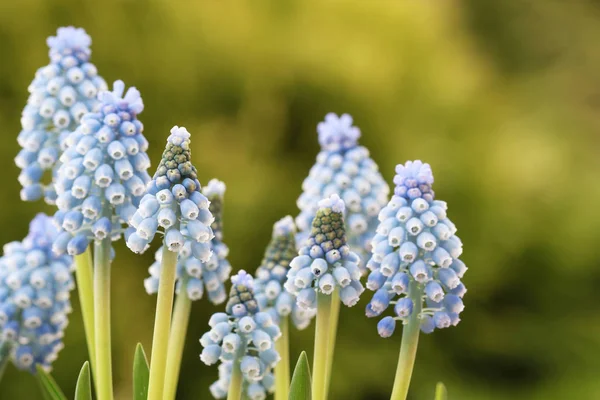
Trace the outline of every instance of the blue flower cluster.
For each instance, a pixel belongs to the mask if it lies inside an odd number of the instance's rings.
[[[18,179],[22,186],[21,197],[23,201],[34,201],[43,198],[50,204],[54,204],[57,195],[53,186],[42,182],[45,171],[53,170],[53,176],[60,157],[66,146],[65,141],[70,132],[74,130],[85,113],[97,110],[99,103],[96,95],[107,88],[105,81],[98,75],[96,67],[90,61],[90,52],[91,39],[83,29],[71,27],[58,28],[57,35],[46,39],[49,47],[50,64],[39,69],[28,89],[30,94],[21,117],[22,130],[18,137],[18,142],[22,149],[15,159],[15,163],[22,170]]]
[[[63,346],[62,340],[68,321],[67,317],[71,310],[69,298],[74,285],[71,273],[72,259],[69,255],[56,256],[52,251],[52,242],[57,231],[51,218],[43,214],[39,214],[31,221],[29,235],[21,242],[13,242],[4,246],[4,254],[0,259],[0,347],[9,349],[12,360],[19,369],[35,373],[37,363],[48,371]]]
[[[211,227],[215,236],[210,243],[212,254],[208,261],[203,262],[192,256],[192,240],[186,239],[184,246],[178,255],[177,270],[177,291],[185,290],[189,298],[194,301],[201,299],[206,290],[209,300],[214,304],[223,303],[227,297],[224,284],[229,278],[231,266],[227,259],[229,249],[226,244],[222,242],[223,238],[222,210],[224,193],[226,188],[223,182],[213,179],[201,190],[210,202],[209,209],[214,218]],[[144,281],[145,289],[150,295],[158,292],[163,246],[156,253],[155,257],[156,261],[149,269],[151,276]]]
[[[340,293],[340,298],[343,304],[350,307],[356,304],[364,289],[360,281],[361,273],[359,266],[360,257],[351,251],[347,243],[343,214],[345,206],[343,201],[336,193],[318,203],[318,210],[313,220],[310,235],[305,244],[299,251],[299,255],[292,260],[284,288],[296,296],[297,305],[303,309],[316,309],[317,292],[330,295],[339,287]]]
[[[260,309],[270,313],[275,322],[279,324],[281,319],[290,316],[293,323],[299,330],[307,327],[314,316],[316,310],[307,310],[297,306],[294,296],[283,288],[292,261],[297,254],[295,238],[296,230],[292,216],[286,216],[274,224],[272,239],[267,248],[262,262],[256,273],[256,281],[255,297],[259,304]]]
[[[210,390],[213,396],[218,399],[225,398],[228,392],[233,368],[240,368],[243,378],[243,391],[246,397],[252,400],[261,400],[266,399],[268,393],[272,393],[275,385],[273,369],[281,358],[275,349],[274,343],[281,335],[281,331],[269,313],[259,311],[259,306],[254,296],[254,281],[250,275],[241,269],[238,274],[232,277],[232,287],[229,300],[226,307],[226,313],[216,313],[210,318],[209,323],[211,330],[205,333],[199,341],[204,348],[200,357],[206,365],[216,364],[220,359],[219,374],[219,379],[211,385]]]
[[[360,136],[360,129],[352,125],[352,117],[346,113],[339,117],[331,112],[325,117],[325,121],[318,124],[317,128],[321,150],[317,157],[316,162],[302,186],[303,192],[298,199],[297,204],[301,212],[295,219],[300,233],[297,244],[302,245],[310,231],[312,221],[317,211],[319,201],[333,194],[338,194],[346,204],[346,218],[348,241],[351,249],[363,259],[360,265],[362,269],[370,251],[370,240],[374,235],[377,224],[377,215],[388,200],[389,188],[379,172],[377,164],[369,157],[369,151],[364,147],[358,145],[357,141]]]
[[[420,161],[409,162],[397,166],[394,181],[396,186],[394,195],[386,207],[379,214],[380,223],[373,241],[372,257],[367,265],[371,272],[366,286],[375,293],[366,310],[367,317],[378,317],[393,303],[395,317],[388,316],[382,319],[378,325],[379,334],[383,337],[392,336],[397,320],[407,322],[417,304],[420,310],[424,296],[425,306],[419,314],[422,332],[426,333],[458,324],[460,314],[464,308],[462,298],[467,290],[460,280],[467,269],[464,263],[458,259],[462,252],[462,243],[455,233],[455,225],[446,217],[447,206],[445,202],[434,200],[434,193],[431,187],[434,181],[430,166]],[[412,286],[416,287],[414,291],[408,290]]]
[[[130,220],[131,228],[127,234],[127,245],[134,253],[143,253],[147,248],[161,227],[164,231],[164,237],[163,244],[168,251],[179,253],[185,249],[186,240],[190,241],[190,248],[192,256],[201,262],[206,263],[212,258],[213,252],[210,241],[215,237],[210,226],[213,222],[214,218],[209,209],[209,200],[200,191],[201,187],[197,177],[197,172],[191,161],[190,139],[191,135],[184,127],[175,126],[171,130],[161,161],[153,178],[149,184],[147,193],[142,199],[137,210]]]
[[[122,225],[127,223],[134,213],[150,179],[147,170],[151,164],[146,152],[149,144],[143,135],[143,125],[136,117],[144,108],[139,92],[131,87],[123,97],[125,86],[122,81],[116,81],[112,92],[107,91],[101,92],[98,97],[102,105],[98,112],[85,114],[81,120],[80,126],[65,138],[66,149],[60,159],[62,164],[58,170],[55,185],[58,195],[56,202],[59,210],[55,215],[55,221],[63,229],[54,242],[54,251],[59,254],[77,255],[83,253],[92,239],[101,240],[108,238],[118,240],[122,233]]]

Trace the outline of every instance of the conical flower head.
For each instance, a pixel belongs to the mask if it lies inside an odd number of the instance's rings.
[[[62,338],[68,322],[67,316],[71,310],[69,298],[74,285],[71,273],[72,259],[69,255],[57,256],[52,251],[52,241],[57,232],[51,218],[43,214],[39,214],[31,221],[29,235],[21,242],[13,242],[4,246],[4,254],[0,259],[0,348],[10,349],[9,355],[17,368],[35,373],[37,364],[48,370],[63,346]]]
[[[344,216],[345,205],[338,195],[334,194],[327,198],[322,200],[318,203],[319,208],[313,221],[310,235],[305,244],[299,251],[299,255],[292,260],[284,287],[290,293],[296,296],[296,304],[303,309],[315,310],[316,306],[316,293],[320,292],[330,296],[336,289],[340,289],[340,298],[343,304],[350,307],[357,304],[360,294],[365,290],[360,282],[361,272],[358,264],[360,260],[358,256],[351,251],[347,243]]]
[[[256,298],[261,309],[269,313],[277,323],[283,318],[290,316],[297,329],[306,329],[315,313],[301,308],[296,305],[295,297],[290,293],[284,290],[283,286],[286,281],[291,262],[297,254],[295,236],[296,230],[292,216],[286,216],[274,224],[272,238],[266,250],[261,266],[257,269],[256,290]]]
[[[381,336],[388,337],[393,333],[396,319],[405,322],[411,317],[414,309],[423,310],[418,314],[423,332],[429,333],[434,330],[456,325],[460,320],[459,315],[464,307],[462,299],[467,290],[460,280],[467,269],[459,257],[462,253],[462,243],[456,235],[455,225],[447,218],[447,206],[445,202],[434,199],[432,170],[429,165],[420,161],[409,162],[396,166],[395,194],[387,205],[380,212],[377,233],[373,239],[373,254],[367,266],[371,271],[366,287],[375,293],[366,311],[368,317],[379,317],[395,300],[394,317],[384,317],[377,327]]]
[[[210,201],[209,209],[213,215],[214,220],[211,226],[215,235],[210,242],[211,256],[207,261],[201,261],[193,256],[192,248],[194,240],[186,238],[183,249],[179,252],[177,262],[177,284],[176,289],[178,293],[184,290],[192,301],[201,299],[206,291],[210,301],[214,304],[219,304],[225,301],[227,297],[224,284],[229,278],[231,266],[227,258],[230,249],[222,242],[223,236],[222,215],[225,186],[223,182],[213,179],[201,190]],[[161,246],[155,255],[155,263],[148,269],[151,276],[144,281],[145,288],[150,295],[158,292],[162,254],[165,247]]]
[[[352,250],[366,260],[370,247],[370,241],[377,225],[377,215],[388,199],[389,189],[378,170],[378,166],[369,156],[369,151],[357,142],[361,131],[352,124],[352,117],[345,113],[340,117],[329,113],[317,128],[321,150],[313,167],[302,185],[303,191],[297,202],[300,212],[296,219],[296,223],[300,232],[297,242],[301,246],[310,233],[312,222],[318,209],[318,204],[321,199],[337,193],[344,201],[346,206],[345,217],[346,217],[348,242]]]
[[[90,61],[90,52],[91,39],[83,29],[71,27],[58,28],[56,36],[49,37],[47,41],[49,48],[50,64],[39,69],[28,89],[30,94],[21,118],[22,130],[18,137],[18,142],[22,149],[15,159],[15,163],[22,170],[18,180],[22,184],[21,198],[25,201],[34,201],[44,197],[47,203],[54,204],[56,197],[56,193],[51,182],[43,182],[44,173],[51,170],[54,179],[61,154],[65,149],[65,139],[77,126],[85,113],[97,111],[99,104],[97,94],[107,88],[105,81],[97,73],[97,69]]]
[[[131,228],[128,233],[127,242],[128,247],[136,253],[143,253],[148,247],[159,229],[164,231],[163,244],[168,251],[179,253],[184,250],[187,240],[191,241],[191,252],[194,257],[202,262],[206,262],[211,259],[213,253],[210,243],[214,236],[210,226],[215,220],[209,210],[209,201],[200,191],[201,187],[197,177],[196,169],[191,162],[190,139],[191,135],[185,128],[176,126],[171,131],[169,138],[159,166],[152,180],[148,185],[148,191],[140,203],[139,207],[130,220]]]
[[[60,210],[55,214],[55,220],[62,230],[55,240],[54,247],[57,254],[67,253],[74,255],[83,253],[91,240],[102,240],[106,238],[119,239],[123,228],[135,211],[150,179],[147,170],[151,164],[147,153],[148,143],[143,134],[143,125],[136,117],[144,108],[139,92],[134,88],[129,88],[125,94],[125,84],[121,81],[116,81],[112,92],[101,92],[98,96],[101,106],[98,112],[85,114],[78,128],[65,139],[66,149],[61,158],[62,164],[58,170],[55,186],[58,194],[56,204]]]
[[[248,315],[253,315],[257,313],[259,309],[258,304],[254,296],[254,281],[251,275],[247,274],[244,270],[242,270],[231,279],[232,285],[228,301],[226,305],[226,312],[231,316],[239,318]]]

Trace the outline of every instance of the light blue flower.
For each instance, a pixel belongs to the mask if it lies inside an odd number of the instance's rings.
[[[50,204],[54,204],[57,194],[51,182],[42,182],[45,171],[52,170],[53,179],[62,153],[66,147],[65,141],[70,132],[74,131],[85,113],[98,111],[99,103],[96,95],[107,88],[105,81],[98,75],[96,67],[90,62],[91,48],[91,39],[82,28],[64,27],[58,29],[56,36],[48,37],[47,42],[49,48],[50,64],[37,70],[33,82],[27,87],[30,94],[21,117],[22,129],[18,137],[18,142],[22,149],[15,159],[15,164],[22,169],[18,179],[22,186],[21,197],[23,201],[34,201],[43,198]]]
[[[274,388],[273,370],[280,358],[275,349],[274,342],[282,335],[270,313],[259,311],[259,305],[254,296],[255,283],[252,276],[242,270],[231,278],[232,284],[229,300],[226,306],[226,313],[217,313],[212,316],[209,321],[210,330],[203,335],[200,342],[204,349],[200,357],[201,361],[208,365],[213,365],[220,361],[219,370],[219,379],[210,386],[211,395],[218,399],[225,398],[228,392],[233,368],[238,368],[243,377],[243,392],[249,399],[256,400],[265,399],[267,394],[273,392]]]
[[[464,309],[462,298],[467,290],[460,280],[468,268],[458,259],[462,252],[462,243],[456,235],[456,227],[446,216],[447,206],[445,202],[434,199],[432,170],[429,165],[420,161],[409,162],[396,166],[395,194],[379,215],[380,222],[373,240],[372,256],[367,265],[371,272],[368,279],[367,288],[375,292],[366,310],[367,317],[378,317],[393,303],[395,317],[383,317],[378,326],[381,337],[389,337],[394,329],[390,319],[407,323],[416,305],[424,304],[418,316],[421,322],[421,330],[425,333],[455,325],[460,321],[459,315]],[[408,293],[412,283],[417,289],[416,293]]]
[[[271,314],[275,322],[279,324],[281,318],[290,317],[295,326],[299,329],[306,328],[315,314],[315,310],[306,310],[297,306],[295,296],[283,289],[290,266],[290,262],[297,254],[295,238],[296,230],[292,216],[286,216],[274,224],[272,238],[267,248],[262,262],[256,273],[256,297],[261,309]]]
[[[359,257],[351,251],[347,243],[346,232],[343,215],[345,207],[344,202],[336,193],[327,198],[322,200],[317,204],[319,208],[313,220],[310,235],[303,246],[299,251],[299,255],[292,260],[284,287],[290,293],[296,296],[296,304],[303,309],[314,310],[316,306],[316,293],[320,292],[330,296],[335,290],[339,288],[340,298],[343,304],[350,307],[356,304],[364,289],[360,281],[361,273],[359,266]]]
[[[177,264],[177,291],[185,290],[189,298],[194,301],[202,298],[205,292],[212,303],[217,304],[223,303],[227,297],[224,284],[229,278],[231,266],[227,259],[230,250],[223,241],[223,224],[222,220],[224,192],[226,188],[223,182],[213,179],[201,190],[210,203],[209,208],[210,214],[203,211],[204,224],[213,220],[211,226],[214,236],[205,250],[212,253],[206,262],[193,256],[192,246],[195,241],[191,239],[186,239],[183,249],[179,252]],[[150,295],[158,292],[163,246],[156,253],[155,257],[156,261],[149,269],[151,276],[144,281],[145,288]],[[144,228],[144,223],[151,225],[148,229],[156,232],[158,222],[154,219],[148,218],[139,223],[138,230]],[[166,211],[173,215],[173,221],[177,218],[174,211],[169,208],[163,208],[159,213],[159,221]],[[195,223],[203,231],[205,226],[201,223]],[[192,229],[193,233],[198,234]]]
[[[29,235],[21,242],[13,242],[4,246],[4,253],[0,260],[0,348],[8,348],[11,359],[17,368],[35,373],[37,364],[48,371],[64,345],[62,340],[68,321],[67,315],[71,312],[70,300],[70,292],[74,287],[72,276],[72,258],[67,255],[57,256],[52,251],[52,241],[58,232],[51,218],[43,214],[39,214],[31,221]]]
[[[296,202],[301,212],[296,218],[296,223],[300,233],[297,240],[300,247],[309,235],[313,219],[317,213],[319,200],[334,194],[340,195],[346,205],[345,217],[348,239],[351,250],[362,258],[361,268],[363,268],[370,250],[370,241],[373,236],[378,222],[377,215],[388,201],[389,189],[378,170],[378,166],[369,156],[369,151],[357,143],[360,133],[360,129],[352,125],[352,117],[346,113],[341,116],[331,113],[326,115],[325,121],[318,124],[317,128],[321,150],[317,157],[316,162],[302,186],[303,192]]]
[[[59,210],[55,215],[55,220],[62,230],[54,244],[56,254],[68,253],[74,255],[83,253],[91,240],[101,240],[109,237],[113,240],[118,240],[123,232],[123,225],[128,223],[146,190],[146,185],[150,180],[147,170],[151,164],[147,153],[148,143],[143,134],[143,125],[136,117],[144,108],[139,92],[134,88],[129,88],[125,94],[125,84],[121,81],[115,81],[113,92],[103,91],[98,96],[101,106],[98,112],[85,114],[78,128],[67,136],[65,140],[66,148],[60,159],[62,163],[58,170],[55,185],[58,196],[56,202]]]

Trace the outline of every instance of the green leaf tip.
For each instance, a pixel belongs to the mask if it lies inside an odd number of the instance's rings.
[[[77,381],[74,400],[92,400],[91,380],[90,375],[90,366],[88,360],[83,365],[80,371]]]
[[[447,400],[448,396],[447,395],[447,390],[445,386],[442,382],[438,382],[436,386],[435,396],[435,400]]]
[[[133,382],[134,400],[147,400],[148,395],[149,375],[149,367],[145,352],[141,343],[138,343],[135,351],[133,367]]]
[[[56,400],[67,400],[67,398],[62,391],[56,382],[49,373],[44,370],[38,363],[36,366],[37,373],[36,375],[41,387],[41,389],[45,399]]]
[[[311,374],[308,360],[305,350],[300,355],[294,371],[291,383],[289,396],[289,400],[312,400],[311,385],[312,385],[311,378]]]

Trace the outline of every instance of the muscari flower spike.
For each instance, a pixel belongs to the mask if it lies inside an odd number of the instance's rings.
[[[366,287],[375,292],[371,301],[367,306],[366,313],[368,317],[378,317],[393,303],[395,317],[387,316],[378,323],[379,334],[383,337],[388,337],[393,334],[397,320],[406,323],[411,315],[416,302],[426,302],[419,316],[422,332],[429,333],[439,329],[457,325],[460,320],[459,315],[464,309],[462,298],[467,291],[461,280],[467,268],[464,263],[458,259],[462,252],[462,243],[456,235],[456,226],[446,217],[447,205],[444,201],[434,200],[434,193],[431,187],[434,181],[430,165],[417,160],[398,165],[394,182],[396,186],[394,195],[388,204],[380,212],[377,233],[373,239],[373,254],[367,266],[371,271]],[[411,282],[419,288],[417,297],[408,293]]]
[[[286,216],[274,224],[272,238],[267,248],[262,262],[256,273],[256,297],[261,309],[270,313],[274,321],[279,324],[281,318],[290,317],[295,326],[299,329],[303,329],[307,327],[314,316],[316,310],[308,310],[298,307],[294,296],[283,288],[292,261],[297,254],[295,237],[296,229],[292,216]]]
[[[99,92],[108,89],[104,79],[98,75],[96,67],[90,62],[91,48],[91,39],[82,28],[64,27],[58,29],[56,36],[51,36],[46,40],[49,47],[50,64],[39,69],[36,73],[33,82],[27,87],[30,94],[22,114],[21,121],[22,129],[18,137],[18,142],[22,149],[15,159],[15,163],[21,170],[18,181],[22,184],[21,197],[23,201],[35,201],[44,197],[49,204],[54,204],[57,195],[52,183],[43,183],[45,171],[51,171],[54,179],[61,153],[66,149],[65,141],[70,132],[74,131],[85,113],[97,110],[100,104],[97,98]]]
[[[107,91],[101,92],[98,97],[102,105],[98,112],[85,114],[78,128],[65,139],[66,149],[60,159],[62,164],[58,170],[55,186],[58,194],[56,204],[60,210],[55,214],[55,221],[62,230],[54,242],[54,249],[57,254],[79,255],[86,250],[91,240],[102,240],[106,238],[118,240],[123,232],[123,227],[135,212],[150,179],[147,170],[151,164],[147,153],[148,143],[143,134],[143,125],[136,117],[144,108],[139,92],[133,87],[126,91],[123,81],[116,81],[112,92]]]
[[[210,242],[212,254],[208,261],[203,262],[192,256],[192,240],[186,239],[184,246],[178,255],[177,268],[177,292],[184,288],[189,298],[193,301],[201,299],[205,291],[213,304],[223,303],[227,297],[224,284],[229,278],[231,266],[227,259],[230,250],[223,241],[223,225],[222,221],[223,199],[226,186],[222,181],[213,178],[202,190],[203,194],[207,197],[210,202],[209,210],[214,218],[211,227],[215,236]],[[149,269],[151,276],[144,281],[145,288],[150,295],[158,292],[163,246],[155,254],[156,261]]]
[[[321,200],[318,205],[319,208],[313,221],[310,235],[305,244],[299,251],[299,255],[291,261],[286,283],[284,285],[285,289],[296,296],[296,304],[303,309],[316,310],[317,291],[330,296],[339,287],[340,293],[340,298],[343,304],[349,307],[354,306],[358,301],[364,289],[360,281],[361,273],[359,266],[360,257],[351,251],[347,243],[344,221],[344,202],[337,194],[333,194],[329,198]]]
[[[160,164],[153,178],[149,184],[147,193],[141,201],[137,210],[130,219],[131,228],[127,231],[127,245],[134,253],[141,253],[145,251],[159,230],[164,234],[163,243],[166,249],[172,252],[181,253],[186,247],[186,241],[190,241],[189,247],[191,255],[202,263],[207,263],[213,256],[213,250],[211,244],[214,235],[210,225],[214,222],[214,218],[209,209],[210,202],[206,196],[201,193],[196,169],[191,162],[190,140],[191,134],[183,127],[174,126],[171,130]]]
[[[250,400],[262,400],[274,391],[275,381],[273,370],[280,358],[275,348],[274,342],[281,336],[281,331],[269,313],[259,311],[259,305],[254,296],[254,281],[251,275],[247,274],[244,270],[240,270],[238,274],[231,278],[232,286],[225,313],[214,313],[209,321],[210,331],[206,332],[199,341],[204,348],[199,359],[207,365],[213,365],[220,361],[219,370],[219,379],[211,385],[210,390],[213,396],[218,399],[226,398],[229,389],[233,368],[240,368],[243,378],[243,392]]]
[[[9,355],[17,368],[35,373],[37,364],[49,371],[60,350],[64,347],[62,340],[68,321],[67,315],[71,312],[70,292],[74,287],[72,276],[72,258],[67,255],[57,256],[52,251],[52,241],[57,232],[51,218],[43,214],[39,214],[31,221],[29,235],[21,242],[12,242],[4,246],[4,254],[0,259],[0,348],[9,349]]]
[[[352,125],[352,117],[346,113],[338,117],[335,113],[326,114],[325,121],[318,124],[317,129],[321,151],[318,155],[315,164],[311,169],[309,175],[302,184],[303,192],[296,202],[301,212],[296,218],[296,223],[299,230],[298,245],[301,246],[310,233],[312,222],[318,209],[318,201],[336,193],[345,201],[348,243],[353,251],[361,257],[361,269],[367,260],[370,249],[370,240],[373,236],[377,225],[377,215],[388,200],[389,188],[379,172],[377,164],[369,157],[369,151],[364,147],[357,144],[361,134],[359,128]]]

